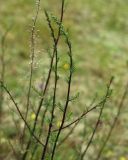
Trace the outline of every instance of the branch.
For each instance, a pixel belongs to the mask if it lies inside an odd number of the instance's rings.
[[[51,159],[52,160],[54,159],[55,152],[58,140],[59,140],[59,137],[63,127],[65,120],[67,112],[69,102],[70,98],[71,83],[72,81],[73,67],[72,51],[72,47],[71,42],[70,42],[68,37],[65,35],[66,41],[66,43],[68,47],[69,51],[68,55],[70,60],[70,70],[68,84],[67,92],[66,101],[64,108],[63,115],[61,122],[61,124],[57,134],[53,148]]]
[[[65,0],[62,0],[61,12],[60,21],[59,29],[57,39],[55,42],[54,34],[52,35],[54,43],[55,60],[55,78],[54,89],[53,102],[51,114],[51,119],[49,125],[48,133],[46,139],[45,146],[43,150],[41,159],[43,160],[45,159],[46,149],[47,151],[47,146],[49,142],[50,134],[51,136],[53,122],[54,118],[54,114],[56,103],[56,94],[57,88],[58,76],[58,72],[57,74],[58,70],[58,54],[57,47],[59,39],[59,38],[61,35],[61,25],[63,20],[64,8]],[[50,23],[49,18],[47,12],[45,12],[49,25],[50,30],[51,28],[51,34],[53,31],[50,25],[52,24]]]
[[[91,144],[93,139],[98,127],[101,117],[103,113],[104,108],[106,103],[106,101],[109,97],[111,84],[112,84],[114,77],[111,77],[110,81],[107,87],[107,91],[105,96],[105,100],[102,105],[98,118],[97,122],[96,123],[95,127],[89,141],[84,151],[81,155],[80,160],[84,160],[83,159],[87,152]]]
[[[116,117],[115,117],[111,127],[106,138],[106,139],[101,147],[101,149],[99,151],[97,156],[95,160],[99,160],[103,151],[107,144],[111,136],[112,132],[115,127],[116,124],[121,112],[122,108],[124,104],[124,102],[128,93],[128,85],[127,83],[126,88],[119,104],[119,105]]]
[[[1,83],[1,87],[3,87],[5,91],[6,91],[14,105],[15,105],[16,109],[18,112],[20,116],[24,122],[28,129],[30,133],[35,139],[35,140],[43,146],[45,145],[33,134],[33,133],[27,122],[23,116],[18,106],[10,92],[6,86],[1,82],[0,83]]]
[[[75,124],[72,128],[67,134],[59,143],[57,146],[58,147],[63,144],[64,140],[65,142],[73,132],[75,128],[76,128],[79,123],[81,119],[80,119],[76,122],[75,123]],[[97,93],[96,95],[93,99],[91,103],[88,107],[93,105],[97,97]]]
[[[44,88],[42,95],[42,97],[39,103],[38,108],[37,110],[35,119],[32,131],[34,133],[36,129],[37,122],[41,108],[44,101],[44,98],[47,90],[51,75],[53,64],[54,59],[56,51],[57,46],[61,35],[60,32],[61,34],[61,25],[60,25],[58,33],[57,39],[55,38],[54,31],[52,27],[51,22],[48,15],[47,11],[45,9],[45,13],[49,27],[51,31],[51,35],[52,35],[55,46],[54,44],[53,54],[52,55],[50,64],[48,74]],[[27,145],[26,150],[28,150],[30,146],[31,142],[31,136],[30,138]],[[61,12],[60,23],[61,22],[62,24],[63,18],[63,12]],[[43,118],[42,121],[43,123],[43,120],[45,117],[47,111],[47,107],[44,112]],[[64,9],[62,7],[62,10],[61,11]],[[25,160],[25,159],[26,158],[22,159]]]
[[[102,105],[106,100],[107,99],[103,99],[103,100],[90,109],[89,109],[83,113],[76,119],[68,124],[62,127],[64,128],[61,129],[65,129],[76,123],[81,120],[90,112],[96,109]],[[55,130],[52,131],[55,132],[59,130],[57,129]]]
[[[27,106],[25,116],[25,120],[27,120],[28,113],[30,102],[31,91],[32,85],[33,71],[34,64],[35,52],[35,29],[38,16],[40,7],[40,0],[38,0],[37,4],[37,8],[35,16],[33,20],[33,23],[31,33],[31,56],[30,71],[30,76],[28,89],[27,98],[27,104],[26,108]],[[24,127],[23,132],[23,136],[22,139],[24,137],[25,131],[25,124]]]

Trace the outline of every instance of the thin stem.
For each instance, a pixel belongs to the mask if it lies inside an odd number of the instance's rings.
[[[42,105],[43,104],[45,95],[47,90],[51,75],[53,64],[54,58],[56,53],[56,49],[60,38],[61,29],[61,25],[63,20],[63,14],[64,8],[63,10],[64,5],[62,5],[61,13],[60,22],[60,27],[59,27],[57,39],[55,38],[54,31],[52,27],[51,22],[48,15],[46,10],[45,9],[45,13],[48,23],[49,27],[51,31],[52,39],[53,37],[54,46],[53,53],[52,55],[50,64],[48,74],[45,85],[43,92],[42,97],[39,103],[38,109],[37,110],[35,119],[32,131],[33,133],[35,132],[38,118]],[[30,146],[32,138],[31,140],[31,136],[26,147],[26,150],[28,150]],[[47,111],[47,107],[44,112],[45,114],[44,113],[43,117],[44,119]],[[25,155],[23,160],[25,160],[26,156]]]
[[[43,150],[41,160],[44,160],[45,158],[46,153],[47,149],[47,144],[48,146],[50,136],[51,134],[52,128],[54,117],[54,113],[56,102],[56,92],[57,88],[58,74],[57,76],[58,68],[58,58],[57,47],[60,35],[61,35],[61,25],[63,20],[64,8],[65,0],[62,0],[61,14],[60,21],[59,29],[57,39],[58,40],[54,41],[54,45],[55,57],[55,80],[54,89],[53,102],[51,114],[51,119],[49,125],[49,127],[46,139],[45,146]]]
[[[39,144],[40,143],[43,147],[44,145],[33,133],[27,122],[23,116],[20,110],[18,105],[14,99],[12,95],[6,86],[1,82],[0,83],[1,83],[1,87],[3,87],[5,91],[6,91],[10,98],[16,108],[16,109],[18,112],[20,116],[24,122],[28,129],[30,133],[30,135],[31,135],[35,138],[36,142],[37,140]]]
[[[41,127],[39,131],[39,140],[42,134],[42,130],[44,123],[45,116],[47,111],[47,109],[45,109],[45,111],[43,113],[41,123]],[[32,160],[35,154],[38,147],[38,143],[36,143],[33,149],[31,159]]]
[[[55,72],[55,82],[54,86],[55,84],[54,89],[53,102],[51,116],[51,120],[50,120],[48,132],[45,145],[42,155],[42,158],[40,159],[44,160],[46,152],[47,147],[51,133],[52,125],[53,125],[54,115],[55,106],[56,102],[56,98],[57,84],[58,79],[57,72],[58,69],[57,68],[58,64],[57,66],[57,50],[56,52],[56,56],[54,57],[56,57]]]
[[[38,118],[42,105],[44,101],[44,99],[48,86],[51,75],[51,74],[53,63],[55,51],[53,51],[53,55],[52,56],[50,65],[47,79],[45,85],[42,96],[41,100],[40,100],[38,108],[36,113],[36,117],[35,118],[33,127],[32,132],[35,133],[37,122]],[[27,150],[29,149],[32,139],[32,137],[30,137],[26,147],[26,151],[23,157],[23,160],[25,160],[25,159],[27,155]],[[52,32],[53,38],[55,41],[54,31],[52,27],[50,21],[49,23],[50,27],[48,28],[50,28]],[[46,108],[42,117],[42,122],[44,120],[46,112],[47,112],[47,108]],[[41,135],[41,134],[40,132],[39,139]],[[47,13],[45,10],[45,15]],[[38,145],[37,143],[36,146]]]
[[[77,121],[70,131],[69,131],[65,137],[61,140],[57,146],[58,147],[62,145],[69,137],[73,132],[77,125],[78,125],[79,121]]]
[[[77,118],[73,121],[66,125],[62,127],[62,130],[67,128],[81,120],[89,113],[94,110],[101,106],[104,102],[105,101],[107,101],[105,99],[103,100],[90,109],[89,109],[83,113]],[[59,131],[57,130],[59,129],[55,129],[55,130],[52,131],[54,132]]]
[[[27,103],[26,107],[25,120],[27,120],[28,113],[29,109],[30,102],[31,90],[32,86],[33,72],[34,65],[35,51],[35,29],[36,25],[39,12],[40,6],[40,0],[38,0],[37,5],[36,13],[34,19],[33,18],[33,23],[31,33],[31,55],[30,70],[30,74],[29,83],[27,97]],[[23,131],[23,135],[22,139],[24,137],[25,131],[25,124],[24,127]]]
[[[67,94],[66,101],[64,108],[63,114],[60,127],[57,134],[53,147],[53,149],[51,159],[52,160],[54,159],[55,152],[58,140],[59,140],[59,137],[63,127],[65,120],[68,106],[70,99],[69,101],[70,97],[71,83],[72,81],[73,67],[72,51],[72,48],[71,43],[68,38],[67,36],[66,38],[66,42],[68,46],[69,49],[69,53],[68,53],[70,60],[70,70],[68,84]]]
[[[112,77],[107,87],[107,91],[105,96],[105,100],[106,99],[102,105],[98,118],[98,119],[94,128],[93,132],[87,145],[85,149],[81,155],[80,160],[84,160],[83,159],[85,156],[93,140],[95,134],[99,125],[100,120],[103,113],[103,111],[105,107],[106,102],[109,97],[110,92],[110,88],[113,80],[113,77]]]
[[[74,130],[77,126],[82,118],[79,118],[77,122],[76,121],[74,125],[64,138],[61,140],[57,146],[58,147],[64,143],[74,131]],[[89,106],[87,107],[91,107],[94,103],[96,99],[97,95],[96,93],[96,95]],[[87,111],[86,110],[86,112],[87,112]]]
[[[97,156],[95,160],[99,160],[101,156],[103,151],[107,144],[112,134],[113,130],[114,129],[118,119],[119,119],[120,114],[123,106],[124,104],[124,102],[128,93],[128,83],[126,87],[126,88],[119,104],[119,105],[116,117],[115,117],[111,127],[105,140],[102,145],[100,150],[99,151]]]

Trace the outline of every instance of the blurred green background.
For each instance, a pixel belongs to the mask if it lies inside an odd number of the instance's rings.
[[[104,123],[101,130],[93,144],[96,148],[96,151],[93,151],[94,154],[91,159],[94,157],[98,147],[103,140],[102,134],[108,129],[109,125],[107,127],[106,123],[111,123],[113,119],[113,115],[115,115],[117,110],[117,105],[119,102],[127,81],[128,79],[128,7],[128,0],[67,0],[65,9],[64,22],[65,27],[69,29],[71,39],[73,48],[73,54],[75,65],[75,72],[73,80],[72,89],[73,94],[80,92],[80,96],[77,102],[71,106],[75,108],[72,113],[76,116],[84,110],[86,103],[88,106],[97,92],[99,99],[104,93],[106,85],[112,75],[115,77],[113,88],[114,89],[111,101],[108,105],[103,119]],[[0,0],[0,39],[10,25],[12,25],[12,28],[8,34],[6,39],[5,64],[6,62],[5,75],[5,81],[8,86],[19,103],[25,104],[24,100],[27,89],[29,73],[30,57],[30,36],[32,21],[35,11],[35,0]],[[44,13],[44,8],[58,16],[60,11],[61,4],[61,0],[43,0],[41,3],[41,9],[39,14],[37,26],[36,51],[36,62],[34,72],[33,86],[37,86],[40,82],[46,78],[46,74],[48,70],[49,59],[48,56],[47,49],[52,47],[52,44],[49,31]],[[106,160],[126,160],[120,158],[123,157],[128,158],[128,100],[127,100],[121,115],[117,126],[114,132],[113,137],[107,146],[101,159]],[[15,137],[15,130],[11,120],[12,113],[9,108],[14,106],[9,103],[10,107],[8,108],[9,99],[5,95],[5,106],[3,109],[3,113],[1,122],[1,143],[2,147],[1,156],[2,160],[10,159],[9,155],[10,149],[6,140],[6,139]],[[61,41],[59,48],[60,53],[62,57],[62,65],[66,61],[64,56],[65,52],[65,49]],[[72,148],[67,151],[66,159],[73,160],[74,152]],[[75,140],[71,138],[74,143],[79,146],[79,135],[81,138],[82,131],[80,130]],[[58,159],[56,160],[63,159],[65,152],[58,153]],[[66,144],[70,143],[70,139]],[[82,121],[81,125],[85,123]],[[89,123],[93,124],[93,121]],[[10,128],[8,125],[10,122]]]

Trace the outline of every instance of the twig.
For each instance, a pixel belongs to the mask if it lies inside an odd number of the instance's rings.
[[[107,87],[107,91],[105,97],[106,100],[103,102],[101,109],[99,114],[98,119],[94,128],[93,132],[87,145],[84,151],[81,155],[80,160],[84,160],[83,159],[87,152],[91,144],[93,139],[98,127],[101,117],[102,116],[106,101],[107,101],[107,98],[109,98],[109,93],[110,95],[109,91],[110,93],[110,88],[113,81],[113,77],[114,78],[113,76],[110,80],[110,81]]]
[[[71,84],[72,80],[73,69],[73,65],[72,52],[72,47],[71,42],[70,42],[68,37],[66,37],[66,42],[69,49],[69,53],[68,54],[70,61],[70,70],[68,82],[68,86],[67,93],[66,102],[64,108],[63,114],[60,127],[57,134],[53,147],[52,156],[51,155],[51,160],[53,160],[55,153],[56,148],[58,140],[64,124],[66,116],[68,106],[70,97]]]
[[[30,133],[30,135],[32,135],[38,143],[39,143],[43,146],[45,145],[37,138],[38,137],[34,135],[32,131],[27,122],[23,116],[18,106],[10,92],[6,86],[1,82],[0,83],[1,83],[1,87],[3,87],[5,91],[6,91],[14,105],[15,105],[16,109],[18,112],[20,116],[24,122],[28,129]]]
[[[116,117],[115,117],[111,127],[105,140],[102,145],[100,150],[99,151],[97,156],[95,160],[99,160],[103,151],[107,144],[112,134],[113,130],[114,129],[118,119],[121,113],[122,108],[124,104],[124,102],[128,93],[128,83],[126,87],[126,88],[119,104],[119,105]]]
[[[70,131],[69,131],[65,137],[61,140],[57,146],[58,147],[62,145],[68,138],[73,132],[77,125],[78,125],[79,121],[77,121]]]
[[[30,70],[30,76],[28,89],[27,98],[27,103],[26,107],[25,120],[27,120],[28,113],[30,102],[31,90],[32,86],[33,72],[34,63],[35,53],[35,29],[36,25],[39,12],[40,6],[40,0],[38,0],[37,5],[36,13],[34,19],[33,18],[33,23],[31,33],[31,55]],[[23,135],[22,139],[24,137],[25,131],[25,124],[24,127],[23,131]]]
[[[83,113],[76,119],[70,123],[62,127],[64,128],[61,129],[65,129],[76,123],[81,120],[83,119],[81,118],[83,118],[90,112],[96,109],[102,105],[106,100],[107,99],[103,99],[103,100],[90,109],[89,109]],[[55,130],[52,131],[54,132],[59,131],[57,130],[59,129],[55,129]]]
[[[45,109],[42,116],[41,125],[39,132],[39,140],[42,134],[42,130],[44,123],[45,116],[47,111],[47,109]],[[38,143],[36,143],[33,149],[31,159],[32,160],[35,154],[38,147]]]
[[[57,73],[58,69],[58,60],[57,47],[60,35],[61,35],[61,25],[63,20],[64,8],[65,0],[62,0],[61,13],[60,22],[58,34],[57,39],[58,40],[54,41],[54,45],[55,57],[55,80],[54,89],[53,102],[51,114],[51,119],[49,125],[49,127],[46,140],[44,149],[43,150],[41,159],[43,160],[45,159],[45,155],[46,153],[47,147],[51,133],[52,129],[51,131],[52,128],[54,116],[54,112],[56,103],[56,93],[57,85],[58,77]],[[47,12],[46,15],[47,17]]]
[[[33,133],[35,132],[38,118],[42,105],[44,101],[44,99],[47,89],[51,75],[52,68],[53,64],[54,57],[56,52],[56,50],[60,37],[61,29],[61,25],[60,25],[58,33],[57,39],[55,38],[54,31],[51,24],[49,17],[46,10],[45,9],[45,13],[48,23],[49,27],[51,31],[51,33],[54,43],[54,48],[53,53],[52,55],[49,69],[48,74],[45,85],[43,92],[42,97],[39,103],[38,108],[37,110],[35,119],[32,131]],[[31,140],[31,136],[30,138],[27,145],[26,150],[28,150],[29,146],[30,148]],[[63,12],[61,12],[60,22],[62,23],[63,19]],[[45,117],[45,115],[47,111],[47,109],[45,109],[43,117]],[[25,160],[26,156],[25,156],[24,160]]]
[[[66,141],[71,134],[72,134],[74,130],[77,126],[79,123],[81,119],[79,118],[80,119],[76,122],[75,123],[75,124],[72,128],[67,134],[59,143],[57,146],[58,147],[64,143],[64,141]],[[96,95],[93,99],[91,103],[88,107],[91,107],[94,103],[96,99],[97,95],[96,93]]]

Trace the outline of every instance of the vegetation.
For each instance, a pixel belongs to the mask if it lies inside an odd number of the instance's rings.
[[[65,159],[72,160],[87,160],[91,159],[98,160],[118,160],[128,160],[128,139],[127,135],[128,129],[127,107],[128,101],[128,76],[127,72],[128,68],[128,60],[127,53],[128,49],[127,38],[127,16],[128,4],[127,0],[108,1],[98,0],[80,0],[75,2],[72,0],[68,1],[64,0],[59,1],[55,0],[49,0],[45,1],[37,0],[36,5],[30,0],[26,1],[22,0],[21,1],[12,0],[1,2],[0,9],[0,18],[1,22],[0,29],[1,46],[0,59],[0,72],[0,118],[1,122],[0,143],[0,159],[5,160],[11,159],[24,160],[61,160]]]

